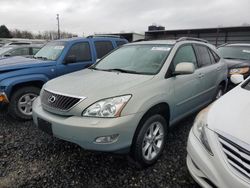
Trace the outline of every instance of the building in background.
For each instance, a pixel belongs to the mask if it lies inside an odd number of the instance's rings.
[[[149,25],[148,31],[145,32],[145,39],[147,40],[164,39],[177,39],[181,37],[190,37],[201,38],[207,40],[211,43],[217,46],[221,45],[225,43],[250,43],[250,26],[227,27],[211,28],[186,29],[172,30],[160,30],[158,29],[154,30],[151,25],[150,27]]]
[[[126,39],[130,42],[141,40],[145,39],[145,35],[143,34],[136,33],[130,32],[132,33],[110,33],[106,34],[108,33],[102,34],[96,34],[99,35],[116,35]]]

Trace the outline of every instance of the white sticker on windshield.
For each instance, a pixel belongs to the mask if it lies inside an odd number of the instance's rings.
[[[54,49],[60,50],[64,49],[64,46],[55,46]]]
[[[157,51],[168,51],[172,48],[166,47],[152,47],[152,49],[150,50]]]
[[[242,50],[242,52],[246,53],[250,53],[250,50]]]

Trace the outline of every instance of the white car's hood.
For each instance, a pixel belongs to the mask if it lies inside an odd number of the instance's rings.
[[[217,101],[212,105],[209,111],[207,119],[208,127],[216,132],[223,132],[232,136],[250,145],[250,91],[242,88],[239,86],[232,90]]]

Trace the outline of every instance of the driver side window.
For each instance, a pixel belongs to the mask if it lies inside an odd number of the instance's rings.
[[[191,44],[189,45],[181,46],[176,53],[174,58],[172,62],[172,70],[174,71],[175,68],[177,64],[181,63],[182,62],[189,62],[194,64],[195,68],[197,68],[197,61],[195,53],[193,48]]]
[[[92,57],[91,59],[91,53],[89,45],[87,42],[83,42],[85,43],[78,43],[73,45],[69,51],[67,55],[67,57],[75,57],[75,62],[73,63],[87,61],[91,61]]]

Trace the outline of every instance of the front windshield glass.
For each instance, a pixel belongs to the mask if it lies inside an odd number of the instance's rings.
[[[122,47],[112,53],[97,63],[93,68],[102,70],[107,71],[118,71],[127,73],[144,74],[148,74],[152,75],[158,73],[160,70],[172,47],[172,45],[151,45],[145,44],[147,45],[130,45]]]
[[[250,60],[250,47],[246,46],[227,46],[223,47],[220,47],[218,50],[222,57],[226,59],[235,59],[246,60]]]
[[[47,44],[42,48],[38,51],[34,57],[34,58],[46,60],[57,60],[57,59],[60,55],[65,47],[65,42],[51,42]]]
[[[6,55],[4,54],[12,49],[12,47],[11,47],[4,47],[0,48],[0,55]]]

